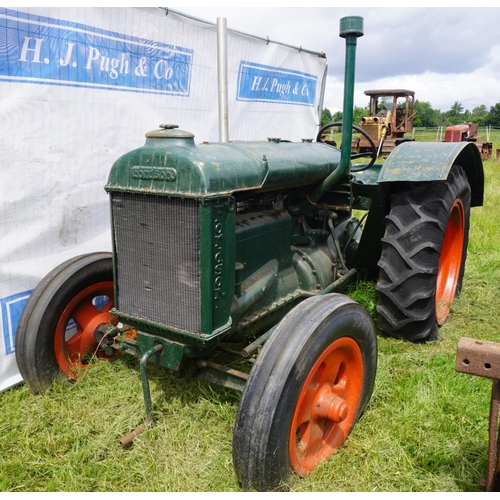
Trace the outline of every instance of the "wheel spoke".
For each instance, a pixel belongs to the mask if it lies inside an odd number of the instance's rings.
[[[87,326],[95,317],[99,312],[93,304],[92,299],[87,298],[86,300],[79,303],[72,313],[72,318],[78,326],[79,331],[85,330]]]
[[[353,360],[352,359],[348,359],[340,364],[336,379],[332,387],[332,391],[338,396],[342,398],[347,398],[349,395],[353,385],[355,385],[356,381],[356,377],[352,372],[352,366]]]
[[[302,403],[297,408],[297,428],[304,423],[309,423],[311,416],[311,406],[312,408],[320,384],[322,384],[325,372],[325,365],[321,364],[311,378],[308,384],[304,389]]]
[[[324,435],[325,423],[325,419],[317,419],[313,418],[308,422],[302,425],[299,429],[300,439],[298,439],[298,443],[299,449],[304,457],[315,452],[322,443]]]
[[[84,332],[78,332],[69,340],[65,343],[65,350],[67,355],[71,362],[76,363],[81,362],[81,358],[88,353],[95,347],[96,343],[94,339],[90,339]]]

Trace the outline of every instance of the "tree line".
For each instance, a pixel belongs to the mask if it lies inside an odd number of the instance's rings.
[[[451,106],[450,110],[444,112],[433,108],[430,102],[424,101],[419,101],[418,98],[415,102],[415,115],[413,119],[413,127],[433,127],[453,125],[472,122],[482,126],[490,125],[495,126],[500,126],[500,102],[490,107],[489,112],[485,105],[481,105],[470,111],[464,108],[461,102],[457,101]],[[338,122],[342,121],[342,111],[332,114],[328,108],[324,108],[322,114],[321,125],[333,122]],[[353,123],[356,124],[360,123],[363,116],[369,116],[369,108],[355,106]]]

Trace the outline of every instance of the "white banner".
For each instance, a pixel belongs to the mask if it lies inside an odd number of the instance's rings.
[[[195,142],[218,141],[217,30],[214,25],[199,22],[162,9],[112,8],[42,8],[0,9],[0,391],[22,381],[15,362],[15,334],[18,320],[26,300],[39,281],[58,264],[76,255],[111,249],[108,199],[103,188],[111,165],[121,155],[143,144],[145,132],[158,128],[159,123],[174,123],[195,134]],[[320,121],[323,91],[327,68],[326,59],[317,55],[228,30],[229,140],[263,140],[274,137],[295,141],[315,137]]]

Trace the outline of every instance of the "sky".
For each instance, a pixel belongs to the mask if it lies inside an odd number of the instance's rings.
[[[364,17],[364,36],[358,39],[356,61],[356,81],[354,105],[365,107],[369,99],[363,93],[366,89],[401,88],[415,91],[415,98],[430,103],[435,110],[448,111],[456,101],[470,111],[483,104],[488,109],[500,101],[500,7],[484,7],[480,0],[470,8],[440,7],[394,7],[387,3],[382,7],[367,7],[353,1],[353,7],[274,7],[270,1],[267,7],[196,7],[187,0],[171,9],[214,23],[219,16],[227,19],[227,28],[314,51],[325,51],[328,61],[328,76],[323,105],[333,113],[342,109],[345,42],[338,34],[340,18],[353,15]],[[440,5],[437,0],[430,5]]]

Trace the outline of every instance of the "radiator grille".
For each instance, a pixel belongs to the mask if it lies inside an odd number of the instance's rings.
[[[199,333],[201,328],[200,321],[200,248],[199,225],[199,204],[195,200],[126,193],[112,193],[113,224],[116,258],[117,300],[117,309],[121,312],[133,315],[162,324]]]

